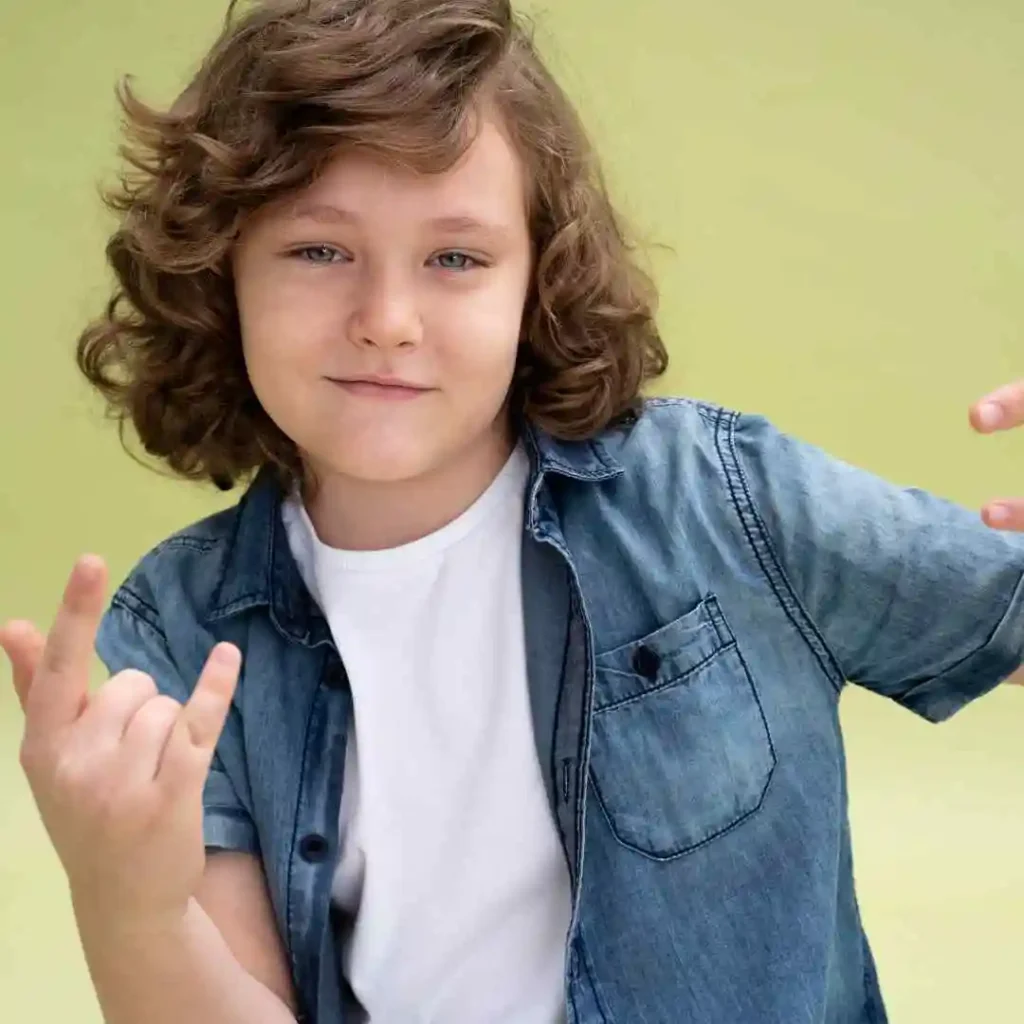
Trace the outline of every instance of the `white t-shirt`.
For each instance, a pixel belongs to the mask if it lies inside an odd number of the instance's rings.
[[[343,948],[343,971],[372,1024],[555,1024],[564,1020],[564,948],[571,915],[568,872],[538,764],[526,676],[520,565],[527,457],[518,449],[487,491],[457,520],[419,541],[383,551],[341,551],[321,544],[299,500],[286,501],[283,514],[291,546],[303,577],[324,612],[348,674],[354,702],[354,727],[348,738],[341,818],[342,849],[333,889],[334,900],[355,922]]]

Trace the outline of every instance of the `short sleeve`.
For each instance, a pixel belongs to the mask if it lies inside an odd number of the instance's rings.
[[[158,625],[141,616],[116,597],[101,623],[96,644],[97,653],[111,675],[127,669],[133,669],[147,673],[153,678],[160,692],[182,703],[188,700],[199,672],[183,673],[175,663],[165,638]],[[231,709],[204,788],[204,837],[207,850],[228,850],[257,854],[259,850],[256,831],[249,808],[244,803],[232,778],[244,778],[244,765],[241,761],[241,726],[236,709]]]
[[[757,539],[761,556],[808,617],[808,627],[826,644],[842,677],[892,699],[930,721],[941,722],[1009,677],[1024,662],[1024,536],[993,530],[974,512],[918,489],[897,486],[781,432],[761,417],[739,416],[733,423],[728,445],[738,504],[746,504],[748,536]]]

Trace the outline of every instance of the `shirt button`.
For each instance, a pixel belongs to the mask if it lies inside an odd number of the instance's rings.
[[[661,658],[656,652],[646,645],[642,645],[635,651],[632,661],[633,668],[640,675],[651,680],[657,677],[661,664]]]
[[[304,837],[299,843],[299,852],[302,859],[308,863],[320,863],[325,859],[329,850],[329,844],[326,838],[317,834],[311,834]]]

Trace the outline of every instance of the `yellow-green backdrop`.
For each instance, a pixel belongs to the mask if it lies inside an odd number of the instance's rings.
[[[994,493],[1024,490],[1024,436],[985,440],[969,435],[964,410],[976,394],[1024,372],[1024,25],[1019,0],[774,0],[630,0],[550,0],[534,4],[545,48],[583,110],[605,154],[610,181],[645,239],[672,247],[654,257],[664,297],[662,322],[675,360],[666,388],[765,412],[785,427],[879,472],[976,505]],[[101,248],[109,225],[96,200],[96,183],[115,168],[114,79],[132,71],[148,97],[167,97],[182,81],[220,21],[223,0],[0,1],[0,460],[0,618],[25,614],[48,620],[73,557],[84,549],[103,553],[118,578],[147,546],[223,500],[200,488],[163,479],[129,462],[72,369],[75,332],[102,303],[107,282]],[[938,729],[859,692],[844,697],[858,876],[864,911],[895,1022],[1020,1021],[1018,985],[1024,939],[1024,693],[1005,688]],[[16,763],[20,723],[5,664],[0,678],[0,1016],[11,1021],[96,1023],[99,1018],[79,953],[62,874],[39,825]]]

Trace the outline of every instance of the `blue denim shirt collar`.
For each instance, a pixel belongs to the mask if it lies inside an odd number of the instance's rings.
[[[260,607],[267,607],[275,627],[290,640],[311,648],[331,643],[329,628],[303,581],[285,538],[280,515],[281,491],[273,472],[261,471],[240,502],[234,533],[229,544],[223,570],[205,615],[208,624]],[[622,466],[610,451],[606,437],[577,442],[560,440],[533,425],[527,425],[521,435],[531,463],[531,479],[528,491],[527,529],[536,536],[542,517],[542,484],[548,474],[593,484],[622,474]]]

